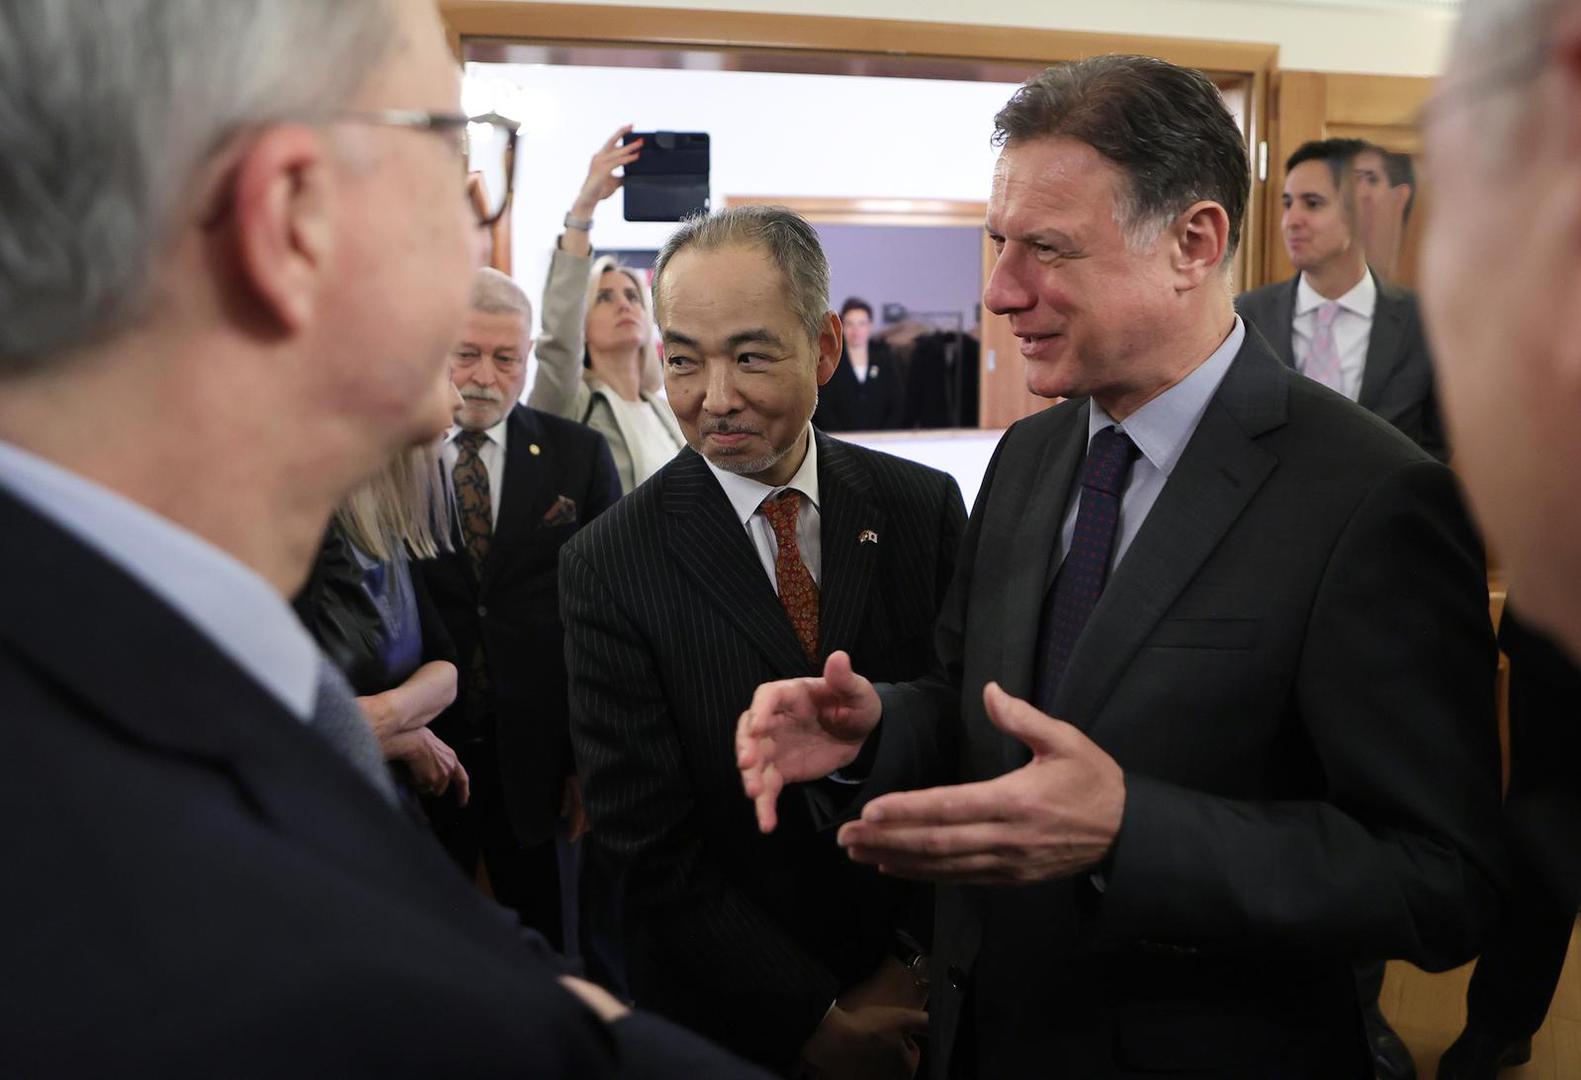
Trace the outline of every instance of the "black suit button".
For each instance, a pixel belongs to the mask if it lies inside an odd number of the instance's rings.
[[[484,605],[479,605],[477,609],[477,613],[480,618],[485,618],[488,614],[488,608]]]
[[[965,973],[960,966],[951,964],[948,968],[946,973],[949,984],[953,990],[958,992],[963,990],[965,981]]]

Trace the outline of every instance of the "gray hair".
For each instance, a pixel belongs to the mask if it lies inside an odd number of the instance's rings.
[[[656,257],[653,281],[655,307],[662,278],[670,259],[687,248],[712,250],[728,246],[749,246],[765,251],[781,272],[790,295],[792,306],[810,340],[816,341],[823,330],[829,313],[829,267],[816,231],[803,217],[784,207],[748,205],[689,218],[666,241]]]
[[[1468,105],[1479,107],[1481,136],[1478,140],[1478,151],[1494,163],[1506,160],[1513,145],[1519,145],[1523,122],[1529,121],[1524,94],[1490,94],[1502,85],[1529,83],[1542,70],[1554,18],[1576,0],[1468,0],[1462,11],[1452,45],[1448,73],[1442,84],[1447,97],[1462,93]]]
[[[106,4],[73,0],[0,0],[0,281],[0,378],[39,369],[53,356],[106,339],[138,318],[148,303],[157,260],[169,242],[175,219],[207,160],[240,130],[277,121],[325,119],[352,98],[391,41],[389,0],[116,0]]]
[[[482,267],[476,273],[472,285],[470,306],[473,310],[489,314],[520,314],[531,330],[532,306],[528,296],[510,276],[492,267]]]
[[[1116,218],[1132,249],[1150,245],[1171,219],[1198,201],[1218,202],[1229,218],[1229,236],[1223,262],[1227,266],[1240,241],[1250,189],[1250,171],[1245,139],[1213,83],[1200,73],[1153,57],[1114,54],[1098,56],[1050,67],[1021,86],[995,117],[994,144],[999,146],[1046,138],[1070,138],[1090,146],[1122,171],[1126,182],[1116,196]]]

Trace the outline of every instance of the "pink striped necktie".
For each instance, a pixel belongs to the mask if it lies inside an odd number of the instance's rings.
[[[1343,382],[1339,352],[1334,335],[1334,323],[1341,309],[1336,301],[1327,301],[1317,309],[1313,336],[1303,369],[1303,374],[1336,391],[1343,393]]]

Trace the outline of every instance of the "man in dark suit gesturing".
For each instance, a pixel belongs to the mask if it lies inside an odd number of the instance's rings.
[[[442,454],[457,499],[459,540],[456,550],[420,565],[461,663],[461,692],[455,705],[435,720],[433,729],[456,749],[473,782],[472,797],[465,807],[434,799],[428,810],[443,844],[471,875],[481,861],[496,897],[557,944],[563,944],[561,886],[555,838],[564,807],[570,811],[572,832],[580,812],[569,741],[563,632],[557,602],[558,553],[567,540],[621,496],[609,446],[597,431],[520,404],[532,343],[530,301],[518,286],[500,271],[485,267],[475,274],[469,316],[451,358],[451,376],[463,400]]]
[[[1262,334],[1283,362],[1346,396],[1395,426],[1430,454],[1445,461],[1449,453],[1437,404],[1433,370],[1415,294],[1370,270],[1357,223],[1355,158],[1369,147],[1359,139],[1332,139],[1305,143],[1289,157],[1283,199],[1282,233],[1289,257],[1299,272],[1295,277],[1244,293],[1235,302],[1241,316]]]
[[[916,1062],[910,1039],[924,996],[910,945],[895,938],[909,891],[849,863],[796,812],[780,835],[761,837],[740,797],[731,739],[735,722],[759,681],[815,674],[830,651],[845,650],[888,678],[916,678],[932,665],[931,625],[952,572],[965,515],[957,485],[944,473],[824,437],[809,425],[818,392],[840,354],[840,323],[827,304],[828,268],[814,232],[801,218],[781,209],[743,208],[687,223],[661,249],[655,272],[656,313],[666,344],[666,393],[691,447],[568,545],[562,560],[562,603],[568,638],[573,737],[596,845],[623,867],[630,981],[637,1000],[775,1068],[802,1062],[823,1077],[907,1076]]]
[[[2,795],[0,1075],[8,1077],[472,1077],[761,1076],[669,1026],[630,1015],[595,987],[557,978],[558,963],[466,882],[399,804],[372,732],[345,682],[318,651],[285,599],[303,584],[332,510],[350,489],[430,428],[483,222],[466,200],[458,74],[432,3],[130,0],[94,6],[0,3],[0,493],[0,729],[11,773]]]
[[[984,303],[1012,321],[1034,393],[1071,399],[1011,427],[1002,440],[978,498],[938,633],[944,675],[878,690],[837,655],[822,677],[763,686],[737,728],[743,783],[772,831],[781,785],[838,771],[867,782],[844,806],[821,785],[826,810],[851,858],[898,876],[941,882],[930,1010],[937,1075],[1103,1077],[1371,1077],[1350,964],[1392,955],[1440,969],[1473,956],[1496,899],[1498,785],[1493,713],[1494,652],[1481,553],[1461,510],[1452,474],[1370,413],[1281,364],[1233,313],[1228,274],[1249,187],[1244,142],[1213,85],[1199,74],[1145,57],[1102,57],[1050,69],[1021,88],[996,118],[1001,145],[987,220],[998,254]]]

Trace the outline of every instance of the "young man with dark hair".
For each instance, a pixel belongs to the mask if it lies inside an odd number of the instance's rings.
[[[1358,228],[1356,161],[1368,144],[1352,138],[1304,143],[1287,161],[1282,228],[1287,252],[1298,273],[1293,278],[1244,293],[1235,304],[1243,318],[1260,332],[1284,362],[1388,421],[1440,461],[1450,454],[1438,413],[1431,363],[1415,296],[1372,272]]]

